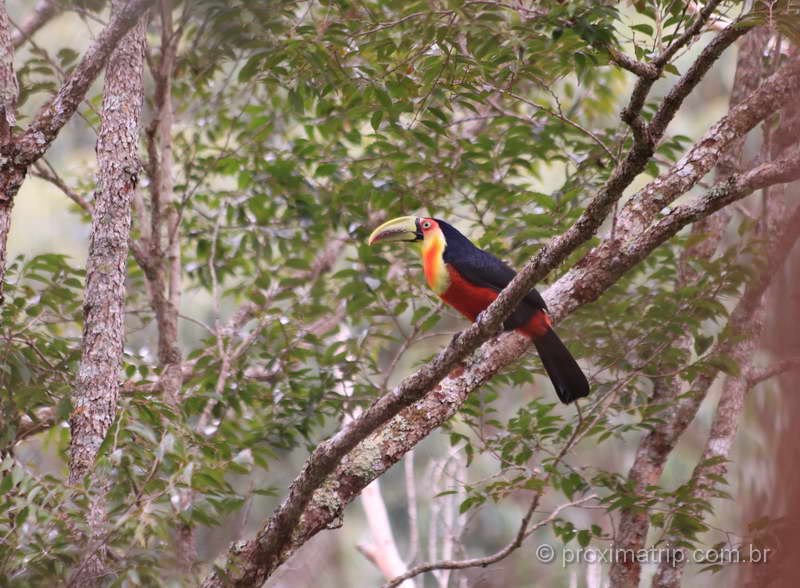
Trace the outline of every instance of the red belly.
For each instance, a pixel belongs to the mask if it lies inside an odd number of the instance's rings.
[[[478,315],[490,305],[498,296],[498,292],[492,289],[473,285],[462,277],[460,273],[448,264],[446,267],[451,280],[449,287],[441,296],[444,301],[471,321],[475,321]],[[517,330],[533,338],[543,335],[551,328],[551,320],[545,311],[541,310],[532,314],[532,315],[525,325]]]
[[[448,289],[440,296],[444,301],[472,321],[496,299],[498,293],[493,289],[476,286],[464,279],[459,272],[448,264],[446,268],[451,280]]]

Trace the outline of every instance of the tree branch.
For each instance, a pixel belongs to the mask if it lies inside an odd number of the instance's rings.
[[[33,175],[54,185],[66,196],[90,215],[92,211],[92,205],[80,194],[68,186],[64,179],[47,166],[43,165],[41,161],[37,161],[33,166],[34,170]]]
[[[529,339],[512,332],[507,332],[481,347],[470,359],[469,363],[455,370],[415,404],[403,411],[362,441],[359,447],[345,452],[346,456],[328,479],[336,482],[320,482],[303,509],[301,522],[293,527],[292,537],[284,542],[270,565],[276,567],[300,546],[341,514],[341,509],[358,494],[369,481],[379,476],[413,446],[455,413],[471,391],[477,389],[502,369],[518,359],[529,346]],[[637,246],[621,251],[612,265],[601,266],[586,279],[599,288],[597,295],[612,285],[629,269],[681,228],[696,219],[696,215],[673,217],[671,231],[659,230],[646,233]],[[271,519],[269,524],[251,541],[233,546],[229,555],[229,570],[237,570],[239,575],[227,578],[235,585],[251,585],[267,575],[261,557],[265,539],[275,521]],[[331,458],[331,451],[339,451],[370,424],[357,419],[319,447],[308,460],[299,480],[307,484]],[[571,278],[564,276],[542,294],[556,320],[588,301],[580,289],[566,288],[560,283]],[[387,410],[388,402],[403,402],[395,396],[399,390],[416,390],[410,387],[424,382],[438,362],[446,361],[443,351],[429,364],[408,378],[390,393],[378,400],[365,413]],[[287,508],[292,500],[297,501],[298,486],[293,485],[281,508]],[[205,586],[218,586],[219,579],[213,575],[205,580]],[[705,215],[712,214],[716,209],[711,201],[706,204]],[[456,344],[477,325],[473,325],[455,338]],[[553,298],[556,292],[570,299],[566,301]],[[751,192],[744,190],[737,193],[740,198]],[[800,178],[800,164],[796,172]]]
[[[762,368],[752,368],[746,375],[748,386],[751,388],[765,381],[782,374],[797,369],[800,365],[800,358],[794,358],[777,361]]]
[[[651,63],[643,62],[637,60],[618,50],[614,47],[609,47],[608,50],[611,61],[620,67],[646,80],[656,81],[661,75],[659,69]]]
[[[27,415],[23,415],[17,425],[15,434],[14,443],[19,443],[25,439],[49,428],[56,424],[55,415],[56,411],[53,407],[47,406],[39,408],[34,411],[34,419]]]
[[[683,102],[725,50],[743,35],[749,32],[752,28],[737,21],[728,26],[716,36],[709,44],[705,46],[699,56],[675,85],[670,90],[664,98],[660,107],[653,117],[648,125],[648,131],[656,144],[661,138]]]
[[[390,579],[401,574],[407,569],[399,554],[380,488],[379,479],[376,479],[361,492],[361,501],[375,545],[370,549],[363,550],[370,554],[370,558],[386,579]],[[401,581],[403,588],[414,588],[414,581]]]
[[[769,200],[767,215],[773,226],[763,226],[761,231],[769,242],[766,255],[767,263],[756,279],[750,282],[731,316],[728,327],[730,334],[726,341],[735,341],[725,351],[739,365],[742,375],[726,377],[703,454],[698,462],[688,483],[689,495],[695,499],[706,499],[713,496],[717,485],[716,481],[726,473],[726,462],[737,433],[746,393],[756,384],[747,376],[753,369],[753,360],[766,316],[766,291],[800,237],[800,206],[796,207],[792,215],[784,215],[783,198]],[[675,557],[674,561],[661,561],[653,585],[665,588],[678,588],[685,568],[685,561]],[[679,531],[672,529],[669,540],[672,548],[686,551]],[[682,501],[681,506],[700,516],[696,502],[687,501]],[[787,369],[797,362],[788,362],[780,368]]]
[[[30,125],[18,139],[13,153],[15,166],[27,166],[43,155],[64,125],[74,114],[92,83],[103,68],[120,40],[140,19],[155,0],[129,0],[115,15],[99,35],[51,101],[41,108]]]
[[[124,333],[123,324],[126,266],[130,225],[130,198],[136,185],[140,166],[138,156],[138,132],[142,103],[143,25],[134,28],[115,51],[104,88],[103,118],[97,146],[99,169],[87,268],[87,282],[85,296],[85,318],[81,361],[76,389],[73,398],[72,437],[70,453],[70,481],[75,484],[90,470],[95,454],[115,413],[118,384],[118,370],[121,363]],[[104,426],[98,426],[99,418]]]
[[[617,221],[617,235],[619,239],[625,239],[640,232],[650,223],[657,213],[691,188],[711,170],[719,158],[732,142],[745,135],[768,116],[779,110],[793,99],[800,90],[800,59],[796,58],[783,66],[765,81],[741,103],[735,106],[723,117],[672,167],[633,196],[624,206]]]
[[[0,4],[0,157],[11,146],[13,129],[16,123],[16,104],[18,96],[18,85],[13,65],[14,53],[9,30],[9,20],[4,0]],[[12,200],[5,195],[0,188],[0,307],[3,303],[3,285],[6,263],[6,245],[10,229]]]
[[[12,40],[14,48],[19,48],[22,44],[62,10],[58,5],[56,0],[39,0],[32,12],[24,22],[14,32],[12,36]]]
[[[677,441],[696,414],[716,376],[715,370],[702,374],[687,386],[678,376],[655,379],[651,403],[669,407],[661,414],[662,422],[642,438],[628,476],[635,495],[645,497],[648,487],[657,484],[667,460]],[[701,277],[694,268],[693,261],[710,259],[721,239],[730,214],[723,209],[694,223],[692,233],[706,237],[683,251],[677,287],[693,284]],[[734,88],[731,95],[731,110],[739,107],[748,94],[758,88],[762,75],[761,54],[769,39],[768,31],[761,29],[747,37],[739,52]],[[643,548],[649,526],[648,512],[635,506],[622,510],[615,543],[623,549],[637,550]],[[717,154],[717,177],[725,181],[741,168],[741,147],[744,139],[743,135],[728,142],[722,152]],[[639,583],[641,566],[638,561],[612,562],[610,577],[614,586],[627,586]],[[673,348],[691,354],[694,339],[687,334],[673,342]],[[720,341],[711,354],[727,353],[727,341]],[[693,394],[684,394],[691,390]]]
[[[710,0],[699,13],[693,24],[688,27],[681,36],[677,38],[655,58],[646,71],[646,75],[640,75],[633,90],[628,104],[621,113],[621,119],[630,126],[633,132],[635,143],[641,151],[652,151],[660,136],[647,126],[641,116],[641,112],[652,86],[660,76],[664,68],[681,48],[687,45],[702,29],[719,4],[721,0]],[[718,58],[722,51],[734,41],[736,37],[730,38],[730,35],[720,35],[705,48],[693,65],[699,77],[684,75],[675,87],[683,86],[684,97],[691,91],[713,62]],[[681,94],[677,94],[670,99],[665,99],[662,103],[659,112],[667,108],[662,119],[668,123],[674,116],[677,106],[673,109],[669,106],[672,101],[682,102]],[[626,69],[635,69],[645,72],[645,66],[633,65],[633,60],[623,59],[621,53],[616,56]],[[611,59],[615,59],[615,52],[611,51]],[[743,29],[741,34],[747,31]],[[713,46],[713,50],[708,49]]]
[[[16,122],[16,105],[18,97],[18,85],[14,69],[14,50],[11,40],[8,17],[4,1],[0,6],[0,146],[5,147],[11,140],[12,133]]]

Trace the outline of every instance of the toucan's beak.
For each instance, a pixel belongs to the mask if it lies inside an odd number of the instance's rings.
[[[406,216],[393,219],[384,223],[374,230],[369,237],[368,241],[368,245],[372,245],[379,242],[395,242],[404,241],[411,242],[423,239],[423,234],[419,225],[419,218],[411,216]]]

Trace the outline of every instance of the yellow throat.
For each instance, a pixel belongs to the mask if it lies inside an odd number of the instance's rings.
[[[451,280],[443,259],[443,254],[446,244],[444,236],[440,229],[436,229],[426,234],[422,246],[422,253],[424,274],[429,285],[436,294],[441,295],[448,289]]]

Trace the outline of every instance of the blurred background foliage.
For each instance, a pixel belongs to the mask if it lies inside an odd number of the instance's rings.
[[[381,0],[314,2],[175,0],[175,19],[186,17],[173,78],[175,189],[182,234],[181,344],[187,364],[180,406],[167,406],[152,389],[158,378],[154,321],[141,268],[129,261],[127,336],[121,405],[97,466],[112,480],[109,538],[119,585],[192,584],[169,555],[177,518],[196,525],[200,563],[212,561],[231,541],[254,531],[276,505],[310,449],[339,426],[342,415],[369,403],[443,346],[465,322],[435,299],[423,282],[418,256],[411,248],[367,249],[365,237],[378,220],[410,213],[442,217],[513,266],[520,266],[549,238],[568,228],[632,140],[618,114],[632,88],[631,76],[608,64],[608,45],[646,58],[689,19],[680,2],[649,0],[628,4],[544,0],[528,6],[463,0],[436,3]],[[4,418],[0,521],[0,584],[24,586],[63,577],[80,555],[73,537],[86,529],[87,487],[76,494],[65,486],[69,396],[79,355],[88,216],[51,183],[29,176],[17,200],[12,223],[9,284],[0,327],[0,377]],[[676,289],[678,261],[687,239],[679,235],[637,266],[597,301],[560,323],[559,332],[591,376],[595,397],[616,394],[603,418],[546,479],[551,488],[542,510],[592,489],[612,508],[565,511],[557,525],[540,530],[530,542],[608,545],[617,509],[635,501],[624,481],[638,438],[658,421],[658,407],[647,404],[653,376],[678,370],[689,380],[699,369],[736,370],[729,358],[707,355],[759,254],[759,243],[749,237],[748,204],[743,204],[717,256],[704,264],[698,282]],[[511,540],[530,491],[577,423],[574,407],[559,407],[537,359],[531,355],[471,397],[457,418],[418,446],[411,471],[416,480],[420,537],[412,541],[408,513],[408,482],[401,465],[384,475],[382,487],[401,551],[426,562],[445,514],[463,539],[463,556],[491,552]],[[23,94],[20,125],[51,95],[109,16],[104,3],[65,2],[69,8],[20,49],[15,61]],[[344,528],[317,536],[269,585],[311,585],[367,585],[379,583],[381,574],[354,547],[369,538],[356,504],[346,510]],[[686,102],[637,188],[676,160],[689,143],[726,112],[735,57],[734,50],[722,58]],[[46,155],[47,165],[74,191],[90,199],[96,171],[94,153],[101,88],[100,84]],[[768,382],[751,398],[727,478],[728,492],[741,498],[772,484],[764,427],[758,408],[781,403]],[[674,454],[655,496],[653,545],[675,515],[681,489],[701,451],[713,406],[713,392]],[[585,568],[538,564],[526,546],[498,567],[452,574],[451,585],[482,585],[569,585]],[[689,517],[686,540],[709,546],[747,527],[742,510],[722,499],[705,522]],[[10,448],[20,418],[50,407],[58,423]],[[650,98],[659,99],[697,52],[701,41],[679,57]],[[725,584],[737,572],[731,567],[718,574],[688,575],[687,585]],[[221,394],[217,385],[223,349],[236,350]],[[695,338],[694,354],[673,351],[670,344],[685,333]],[[156,18],[147,28],[151,64],[161,40]],[[18,23],[25,18],[30,2],[8,0],[10,16]],[[180,488],[193,490],[192,507],[178,511],[175,499]],[[225,328],[244,305],[253,312],[236,329]],[[152,116],[153,82],[147,78],[146,121]],[[728,1],[719,12],[737,15],[742,4]]]

